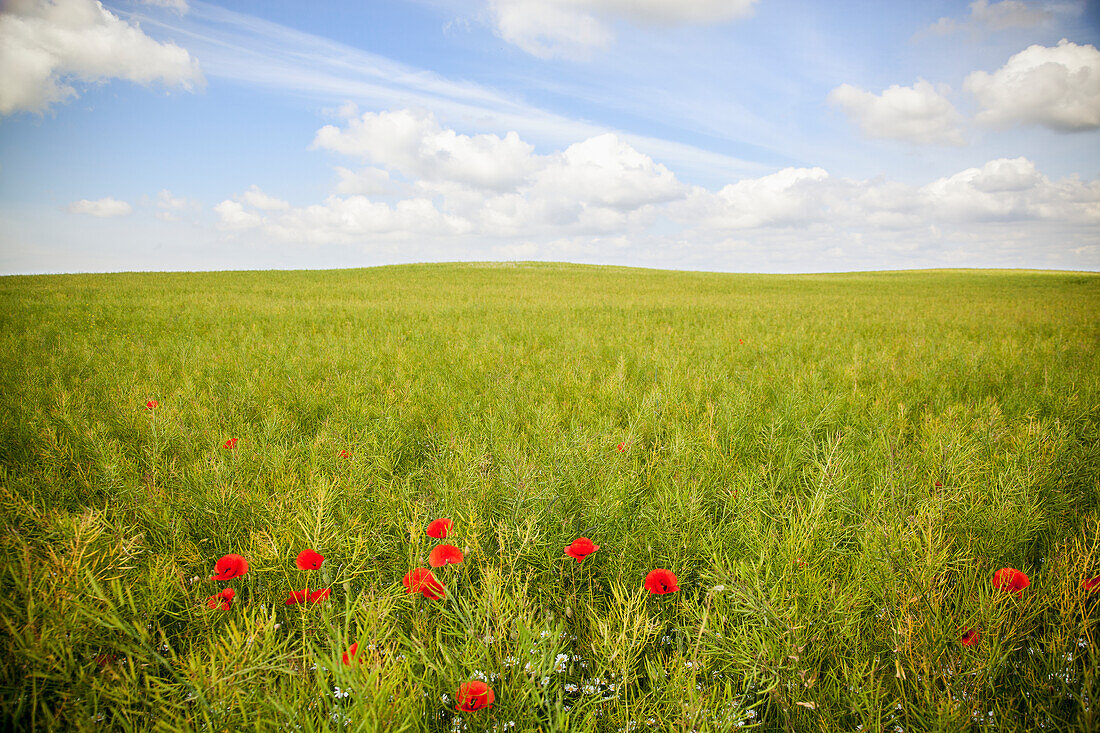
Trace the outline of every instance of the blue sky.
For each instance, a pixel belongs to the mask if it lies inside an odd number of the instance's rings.
[[[940,267],[1016,267],[1100,270],[1100,16],[1096,3],[1017,0],[910,3],[735,0],[422,0],[352,3],[42,0],[11,0],[0,14],[0,272],[316,268],[426,261],[535,259],[726,271],[793,272]]]

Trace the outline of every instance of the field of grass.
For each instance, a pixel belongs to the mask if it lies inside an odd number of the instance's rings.
[[[7,277],[0,286],[0,728],[148,730],[543,731],[783,730],[816,731],[1097,730],[1099,594],[1081,586],[1100,569],[1100,276],[1080,273],[953,271],[802,276],[744,276],[542,264],[405,266],[351,271]],[[436,544],[424,527],[448,517],[465,561],[436,570],[447,598],[407,594],[401,580]],[[458,684],[481,678],[496,691],[492,710],[455,712]],[[229,553],[244,555],[251,570],[233,581],[211,581],[217,559]],[[654,567],[675,572],[680,592],[650,596],[642,582]],[[993,588],[995,570],[1020,568],[1031,580],[1020,596]],[[580,564],[564,555],[563,547],[582,534],[601,547]],[[289,593],[304,587],[332,589],[321,603],[287,606]],[[319,571],[298,570],[294,558],[307,547],[326,556]],[[227,586],[237,591],[229,610],[207,608],[207,599]],[[358,642],[358,663],[340,663],[351,643]],[[977,644],[959,643],[966,629],[979,630]]]

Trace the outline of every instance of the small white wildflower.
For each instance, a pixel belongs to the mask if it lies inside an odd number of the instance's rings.
[[[518,663],[518,660],[513,656],[509,656],[505,658],[504,663],[505,667],[511,667]]]
[[[448,695],[449,694],[443,693],[441,696],[441,702],[445,704],[449,704],[450,703],[450,699]]]
[[[549,684],[550,680],[550,678],[548,677],[544,677],[541,681],[541,686],[545,687]]]
[[[573,683],[567,683],[564,688],[566,692],[572,693],[578,691],[579,687]]]
[[[597,686],[590,682],[583,685],[583,689],[584,693],[589,695],[596,694],[598,690]]]

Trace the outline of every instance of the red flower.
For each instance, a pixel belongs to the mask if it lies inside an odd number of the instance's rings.
[[[241,576],[248,572],[249,567],[247,561],[242,556],[235,554],[227,554],[218,560],[216,564],[216,570],[218,574],[213,576],[212,579],[217,580],[230,580]]]
[[[331,592],[331,588],[327,588],[313,591],[312,592],[307,588],[300,591],[291,591],[290,597],[285,601],[285,605],[296,605],[308,602],[315,603],[328,598]]]
[[[1095,576],[1095,577],[1082,581],[1082,587],[1087,591],[1091,591],[1095,590],[1100,587],[1100,576]]]
[[[230,610],[232,600],[235,596],[235,590],[232,588],[226,588],[218,594],[210,596],[207,602],[208,608],[213,609],[219,608],[226,611]]]
[[[942,482],[937,480],[934,483],[935,488],[942,488],[943,486]]]
[[[436,546],[429,554],[428,561],[431,567],[438,568],[448,564],[457,564],[463,561],[463,553],[457,547],[447,544]]]
[[[644,584],[644,587],[652,594],[665,594],[679,591],[676,575],[666,569],[655,569],[647,574]]]
[[[428,536],[438,539],[443,539],[447,537],[453,525],[452,520],[447,518],[440,518],[429,523],[426,532]]]
[[[456,711],[463,712],[475,712],[484,708],[491,708],[495,698],[494,690],[485,683],[480,681],[463,682],[459,687],[456,696],[457,700]]]
[[[341,450],[339,456],[341,458],[349,458],[351,457],[349,453],[345,450]]]
[[[406,593],[415,593],[419,592],[431,600],[439,600],[445,598],[445,590],[429,569],[421,568],[415,568],[405,575],[402,582],[406,589]]]
[[[223,444],[223,448],[230,450],[235,449],[237,444],[238,440],[237,438],[230,438]]]
[[[621,443],[617,444],[617,448],[619,452],[625,452],[626,450],[626,446],[625,442],[619,442]]]
[[[996,572],[993,578],[993,583],[994,587],[1007,592],[1012,592],[1016,593],[1018,597],[1022,597],[1022,592],[1030,585],[1030,581],[1027,575],[1021,571],[1013,568],[1002,568]]]
[[[151,410],[159,407],[159,402],[156,400],[149,400],[146,404],[146,408]]]
[[[743,344],[743,340],[741,339],[739,339],[739,344]]]
[[[976,645],[982,636],[977,629],[967,628],[959,639],[959,643],[968,647]]]
[[[347,652],[342,655],[342,661],[343,665],[350,665],[352,660],[356,658],[358,647],[358,642],[351,644]]]
[[[795,560],[795,564],[800,568],[805,568],[807,564],[805,560],[801,557],[799,557]]]
[[[579,563],[586,557],[599,549],[599,545],[594,545],[590,539],[585,537],[579,537],[563,549],[566,555],[575,559]]]
[[[324,561],[325,557],[311,549],[307,549],[298,554],[296,561],[296,566],[302,570],[315,570],[319,569]]]

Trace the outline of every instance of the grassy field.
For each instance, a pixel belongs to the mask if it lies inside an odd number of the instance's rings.
[[[744,276],[542,264],[403,266],[354,271],[53,276],[0,278],[0,727],[47,729],[384,731],[717,730],[836,731],[1097,730],[1099,595],[1081,584],[1100,573],[1100,276],[1080,273],[956,271],[800,276]],[[406,593],[401,580],[442,541],[463,549],[465,561],[433,571],[447,590],[443,601]],[[496,694],[491,711],[455,712],[456,690],[470,680],[486,680]],[[680,592],[651,596],[642,583],[654,567],[675,572]],[[219,557],[244,555],[251,570],[233,581],[211,581]],[[1015,567],[1031,578],[1020,596],[993,588],[993,573]],[[582,534],[601,547],[579,564],[563,547]],[[284,605],[291,590],[332,588],[318,604]],[[294,558],[307,547],[326,556],[320,570],[299,571]],[[427,523],[444,516],[455,523],[446,541],[426,536]],[[207,608],[207,599],[228,586],[237,591],[229,610]],[[973,646],[959,643],[967,628],[980,632]],[[354,641],[359,662],[340,663]]]

